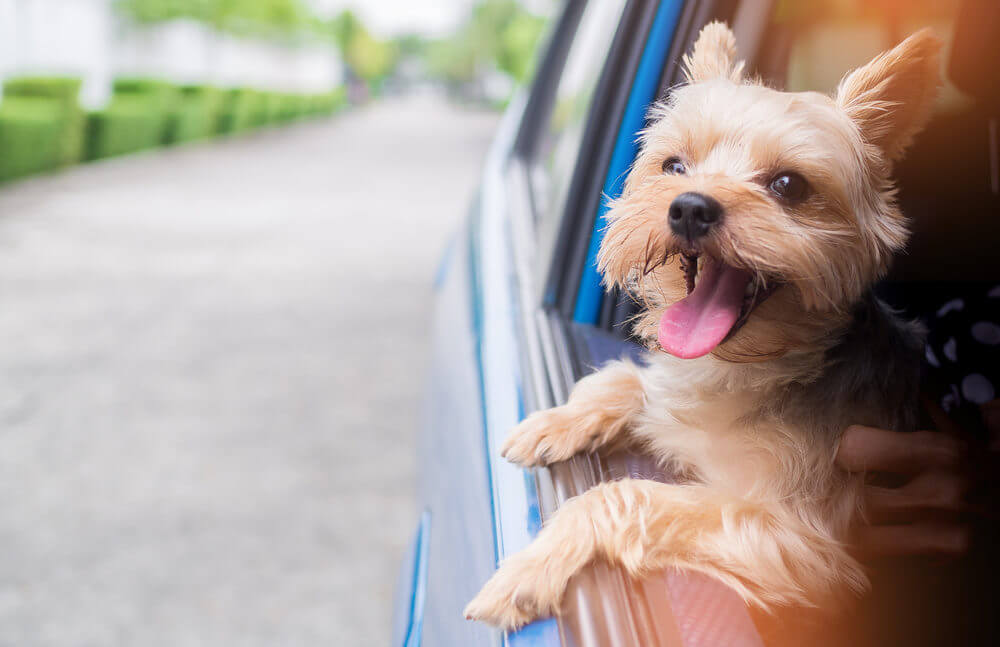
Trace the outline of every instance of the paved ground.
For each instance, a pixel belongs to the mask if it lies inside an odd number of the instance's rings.
[[[447,233],[463,217],[496,117],[460,111],[427,98],[390,102],[331,121],[84,167],[0,189],[0,569],[0,646],[387,646],[392,592],[399,559],[415,524],[413,438],[424,373],[430,278]]]

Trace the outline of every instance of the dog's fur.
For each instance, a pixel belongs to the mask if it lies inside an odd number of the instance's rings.
[[[617,361],[578,382],[567,404],[529,416],[510,434],[503,452],[508,459],[526,466],[542,465],[611,446],[634,445],[648,451],[683,478],[675,484],[629,479],[603,484],[565,503],[527,549],[509,558],[465,610],[467,616],[509,629],[558,612],[568,581],[593,560],[607,560],[638,578],[669,566],[697,570],[720,579],[760,608],[795,604],[828,607],[868,586],[864,569],[847,551],[848,528],[862,511],[861,478],[838,470],[833,463],[841,432],[852,423],[902,430],[913,428],[920,331],[900,321],[869,293],[908,238],[907,221],[897,207],[890,170],[928,118],[938,85],[939,41],[924,30],[845,77],[832,98],[816,93],[783,93],[744,76],[731,31],[719,22],[705,26],[685,64],[688,81],[655,108],[622,196],[613,203],[598,262],[607,284],[628,289],[644,308],[635,321],[636,334],[652,349],[646,366]],[[709,195],[722,204],[724,219],[698,246],[698,253],[753,274],[757,285],[778,286],[734,333],[706,357],[682,360],[657,350],[657,325],[666,307],[687,295],[687,281],[678,257],[690,246],[666,227],[666,212],[676,196],[689,190]],[[810,191],[803,201],[788,205],[769,193],[768,183],[779,171],[795,171],[808,180]],[[684,159],[684,175],[664,173],[664,159]]]

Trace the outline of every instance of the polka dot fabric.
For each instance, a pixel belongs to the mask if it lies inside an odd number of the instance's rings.
[[[961,298],[952,298],[942,303],[932,312],[926,314],[925,319],[929,332],[924,361],[926,390],[949,416],[957,420],[979,419],[979,406],[997,398],[1000,391],[1000,284],[964,290]]]

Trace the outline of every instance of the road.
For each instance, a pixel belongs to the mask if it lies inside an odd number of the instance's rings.
[[[0,637],[0,646],[387,646],[396,572],[418,517],[412,492],[416,471],[413,448],[426,364],[431,277],[448,234],[464,215],[497,117],[424,98],[389,101],[330,120],[98,163],[0,188]]]

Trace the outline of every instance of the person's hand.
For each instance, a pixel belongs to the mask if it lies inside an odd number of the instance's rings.
[[[854,529],[854,544],[862,557],[917,555],[956,556],[968,551],[971,533],[968,515],[970,507],[966,500],[971,484],[967,459],[967,448],[957,437],[943,433],[927,431],[904,433],[856,425],[848,428],[842,437],[836,457],[836,464],[846,471],[879,475],[901,484],[893,488],[866,482],[864,494],[866,515]]]

